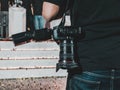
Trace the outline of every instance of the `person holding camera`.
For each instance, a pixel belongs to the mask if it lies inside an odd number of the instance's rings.
[[[70,69],[67,70],[68,74],[66,90],[119,90],[120,88],[120,84],[119,86],[120,80],[120,52],[120,5],[120,1],[118,0],[44,0],[43,7],[42,15],[43,15],[47,22],[49,22],[53,20],[62,16],[66,10],[70,10],[71,22],[71,26],[77,27],[81,27],[81,29],[85,31],[85,36],[78,40],[76,43],[77,46],[75,47],[77,51],[75,53],[76,57],[76,62],[78,65],[78,67]]]

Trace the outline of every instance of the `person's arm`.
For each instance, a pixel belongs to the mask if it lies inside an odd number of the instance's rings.
[[[44,2],[43,5],[42,15],[45,19],[48,23],[49,22],[56,17],[59,11],[59,6],[55,4],[48,2]]]

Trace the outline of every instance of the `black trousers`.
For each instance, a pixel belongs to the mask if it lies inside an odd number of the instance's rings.
[[[27,28],[31,29],[29,30],[34,30],[34,24],[32,12],[31,7],[31,0],[22,0],[23,2],[22,6],[26,9],[26,22]]]
[[[1,6],[1,11],[8,11],[8,6],[9,8],[8,1],[9,0],[0,0]]]

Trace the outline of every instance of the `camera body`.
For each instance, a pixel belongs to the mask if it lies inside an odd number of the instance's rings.
[[[59,26],[53,28],[53,38],[54,40],[59,42],[60,50],[59,56],[59,60],[57,64],[56,71],[60,70],[59,69],[59,68],[64,69],[70,69],[77,68],[78,66],[78,64],[74,61],[76,61],[75,58],[75,54],[74,56],[75,52],[75,46],[76,48],[75,43],[75,42],[81,35],[83,33],[80,27],[72,27],[70,26],[58,27]]]
[[[63,40],[69,38],[67,37],[74,39],[76,39],[80,37],[81,35],[82,33],[83,35],[83,29],[82,31],[81,27],[77,27],[67,26],[62,27],[56,26],[57,27],[53,27],[53,39],[56,40]]]
[[[78,64],[74,61],[76,61],[75,58],[75,49],[76,45],[75,47],[76,43],[75,45],[76,40],[80,39],[83,34],[84,34],[83,29],[82,31],[80,27],[79,27],[63,26],[65,27],[55,26],[57,27],[53,27],[53,29],[48,29],[44,28],[43,30],[39,30],[29,31],[24,32],[12,35],[13,41],[15,45],[16,46],[22,44],[28,43],[31,39],[36,41],[40,41],[47,40],[53,38],[53,40],[55,40],[58,44],[60,47],[59,60],[56,66],[56,70],[57,72],[60,68],[63,69],[70,69],[78,67]]]

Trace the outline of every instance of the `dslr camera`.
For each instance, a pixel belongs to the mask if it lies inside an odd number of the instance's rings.
[[[84,36],[84,32],[81,28],[81,27],[64,26],[63,27],[57,26],[55,27],[52,28],[54,29],[50,29],[44,28],[43,30],[39,30],[29,31],[19,33],[12,35],[12,39],[15,45],[15,46],[27,43],[31,41],[32,40],[38,41],[42,41],[50,39],[52,39],[57,42],[58,45],[60,46],[59,59],[58,63],[56,65],[56,71],[58,71],[60,69],[72,69],[78,67],[78,65],[75,59],[75,53],[76,41],[81,39],[82,36]]]

